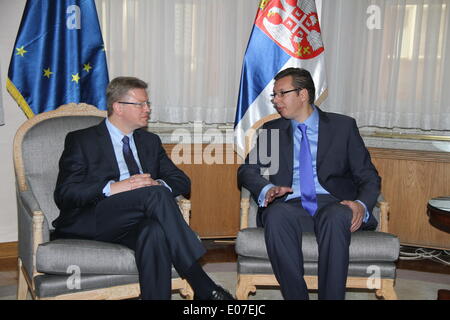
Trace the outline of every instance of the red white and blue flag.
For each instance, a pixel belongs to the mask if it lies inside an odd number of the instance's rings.
[[[243,157],[248,153],[250,146],[248,141],[249,133],[261,126],[264,122],[279,117],[270,100],[274,82],[273,78],[280,71],[289,67],[298,67],[306,69],[311,73],[316,87],[316,104],[320,104],[326,97],[327,87],[325,70],[324,51],[315,0],[261,0],[245,55],[243,64],[235,122],[236,151]]]

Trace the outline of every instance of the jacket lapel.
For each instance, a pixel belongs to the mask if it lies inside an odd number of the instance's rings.
[[[318,140],[317,161],[316,165],[318,173],[321,164],[324,159],[331,142],[332,142],[333,136],[332,124],[329,119],[326,113],[322,111],[317,107],[319,114],[319,131]]]
[[[138,129],[134,131],[133,136],[134,140],[137,150],[140,164],[144,173],[149,172],[149,167],[148,169],[146,165],[148,161],[146,161],[147,149],[146,150],[147,145],[148,144],[144,143],[143,138],[141,132],[142,129]]]
[[[279,139],[280,143],[280,151],[279,149],[280,159],[279,163],[280,167],[279,170],[281,177],[282,181],[289,181],[289,185],[293,184],[292,183],[293,169],[293,134],[290,120],[285,120],[280,128],[280,135]]]
[[[118,179],[120,176],[120,171],[118,166],[118,162],[115,155],[113,146],[111,138],[108,130],[106,126],[105,119],[97,126],[96,130],[99,137],[99,146],[101,153],[103,153],[105,157],[105,163],[113,170],[114,174]]]

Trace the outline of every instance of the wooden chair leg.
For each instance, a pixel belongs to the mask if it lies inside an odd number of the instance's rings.
[[[185,286],[183,290],[181,292],[182,295],[186,297],[187,300],[193,300],[194,298],[194,292],[192,288],[186,280],[184,280],[185,282]]]
[[[25,270],[23,270],[22,265],[21,259],[19,257],[18,262],[18,278],[17,295],[17,299],[20,300],[26,300],[28,291],[28,285],[24,274]]]
[[[384,298],[386,300],[397,300],[398,298],[394,288],[394,280],[390,279],[383,279],[381,284],[381,288],[377,290],[376,291],[376,296],[380,298]]]
[[[236,292],[236,298],[239,300],[248,300],[248,296],[250,292],[255,293],[256,291],[256,287],[253,283],[251,279],[251,276],[241,275],[243,274],[238,274],[238,278]]]

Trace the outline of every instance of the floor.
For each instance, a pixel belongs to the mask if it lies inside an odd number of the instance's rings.
[[[400,259],[397,263],[397,268],[405,275],[411,274],[411,277],[415,277],[416,272],[419,271],[426,275],[433,281],[431,278],[443,275],[449,275],[449,284],[450,282],[450,256],[448,251],[433,251],[430,249],[423,249],[427,253],[421,255],[427,257],[432,257],[439,254],[439,258],[445,262],[440,262],[433,258],[422,258],[415,260],[406,260]],[[232,264],[237,261],[237,256],[234,250],[234,242],[227,240],[203,240],[207,252],[200,261],[202,265],[208,265],[207,271],[221,271],[219,270],[214,270],[214,264]],[[17,268],[15,259],[0,259],[0,287],[13,285],[17,283]],[[412,253],[417,252],[417,248],[406,247],[402,247],[400,255],[410,259],[415,257]]]

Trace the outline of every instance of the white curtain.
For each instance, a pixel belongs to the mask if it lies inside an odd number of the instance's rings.
[[[322,5],[322,30],[326,56],[327,73],[329,88],[329,97],[324,105],[325,109],[350,115],[356,118],[359,126],[370,126],[390,128],[414,128],[426,130],[450,130],[450,0],[323,0]],[[377,12],[381,20],[377,26]]]
[[[0,126],[5,124],[4,119],[4,112],[3,105],[2,90],[0,90]],[[1,77],[0,79],[0,88],[2,88],[3,89]],[[2,74],[1,71],[1,66],[0,69],[0,74]]]
[[[316,2],[322,10],[321,25],[325,49],[329,96],[323,105],[324,109],[350,115],[357,119],[358,125],[391,128],[413,128],[427,130],[449,130],[450,124],[450,0],[324,0]],[[242,62],[258,5],[260,0],[96,0],[97,8],[105,42],[110,78],[121,75],[133,75],[148,81],[150,85],[150,94],[153,105],[152,121],[179,123],[198,121],[209,123],[229,123],[234,121]]]
[[[148,82],[150,86],[150,97],[153,106],[152,121],[179,123],[198,121],[209,123],[225,123],[234,121],[243,58],[259,2],[259,0],[95,0],[106,48],[110,79],[120,75],[129,75],[136,76]]]

